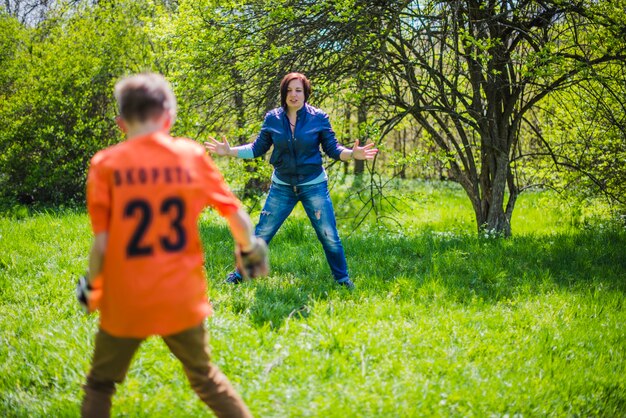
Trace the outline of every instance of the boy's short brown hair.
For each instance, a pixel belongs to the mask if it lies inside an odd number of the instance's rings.
[[[176,110],[176,99],[168,82],[163,76],[153,73],[143,73],[124,78],[118,82],[115,86],[114,94],[119,108],[120,115],[124,120],[134,122],[144,122],[152,118],[160,116],[164,112],[170,112],[172,119],[175,118]]]

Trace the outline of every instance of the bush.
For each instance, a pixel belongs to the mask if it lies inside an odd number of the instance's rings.
[[[121,2],[99,2],[97,6],[74,7],[70,14],[62,5],[50,11],[48,16],[34,28],[19,27],[14,24],[3,28],[4,37],[0,37],[0,49],[5,45],[10,54],[0,52],[0,56],[10,56],[8,64],[15,69],[15,79],[0,78],[5,98],[0,106],[0,187],[4,198],[23,203],[69,203],[83,201],[85,178],[89,160],[96,151],[121,140],[114,122],[115,108],[112,93],[114,82],[125,73],[143,70],[149,56],[141,19],[141,5]],[[2,42],[2,39],[16,39],[23,36],[22,42]],[[11,18],[3,17],[5,21],[11,22]]]

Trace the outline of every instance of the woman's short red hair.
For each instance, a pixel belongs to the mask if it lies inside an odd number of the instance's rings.
[[[305,99],[305,103],[307,102],[311,92],[311,86],[310,82],[307,77],[303,74],[298,72],[291,72],[284,76],[281,81],[280,86],[281,106],[286,109],[286,102],[288,86],[291,81],[296,80],[300,80],[303,85]]]

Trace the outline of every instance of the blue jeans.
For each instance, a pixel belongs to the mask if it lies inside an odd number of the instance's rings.
[[[283,185],[272,183],[258,223],[254,234],[269,243],[299,201],[301,202],[324,250],[328,264],[336,281],[341,283],[349,279],[344,249],[338,234],[333,206],[329,194],[328,185],[326,181],[312,185],[296,186]]]

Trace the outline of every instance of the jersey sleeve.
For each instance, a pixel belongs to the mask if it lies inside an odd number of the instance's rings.
[[[110,219],[111,191],[111,186],[102,165],[98,154],[92,158],[88,173],[87,180],[87,207],[91,222],[92,230],[94,234],[108,231]]]
[[[202,158],[204,185],[207,196],[207,203],[218,211],[221,216],[227,216],[235,212],[241,207],[241,203],[228,187],[223,178],[219,170],[212,160],[208,155],[204,154]]]

